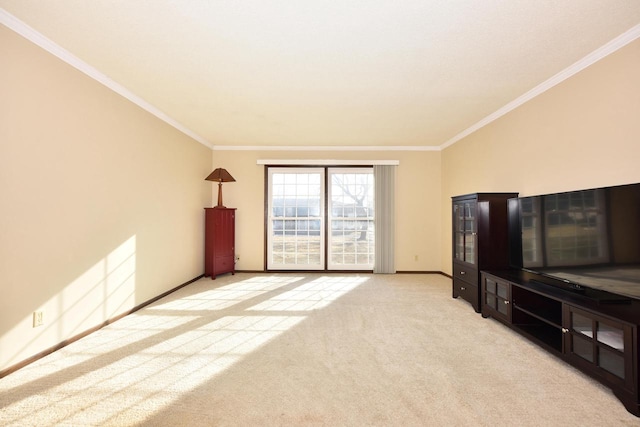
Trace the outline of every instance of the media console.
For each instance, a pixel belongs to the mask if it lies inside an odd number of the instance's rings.
[[[638,348],[640,317],[640,300],[586,287],[570,287],[563,281],[522,269],[481,271],[481,296],[482,316],[496,319],[610,388],[629,412],[640,417]]]

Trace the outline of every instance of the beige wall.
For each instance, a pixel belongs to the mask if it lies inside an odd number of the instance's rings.
[[[440,152],[403,152],[395,151],[373,152],[357,151],[353,152],[335,151],[310,152],[306,151],[287,152],[278,151],[213,151],[213,167],[225,167],[238,182],[223,185],[224,206],[237,208],[236,243],[236,251],[240,258],[236,268],[243,270],[263,270],[264,263],[264,166],[255,164],[258,159],[322,159],[345,160],[399,160],[396,179],[396,269],[402,271],[440,271],[440,249],[439,244],[441,240],[440,219]],[[214,190],[214,201],[217,193],[217,186]]]
[[[451,272],[451,229],[450,198],[454,195],[486,191],[514,191],[524,195],[542,194],[570,190],[640,182],[640,39],[630,44],[443,151],[442,156],[443,185],[441,202],[443,238],[442,243],[442,271]]]
[[[203,273],[203,207],[211,204],[210,186],[203,179],[211,170],[211,151],[118,95],[7,29],[0,25],[0,217],[0,371]],[[45,325],[32,328],[32,312],[44,309]]]

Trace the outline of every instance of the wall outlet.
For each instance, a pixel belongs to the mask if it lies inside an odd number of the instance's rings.
[[[38,327],[43,325],[44,323],[44,312],[40,310],[41,311],[34,311],[33,314],[33,328]]]
[[[414,255],[414,261],[418,261],[418,257],[419,259],[418,255]]]

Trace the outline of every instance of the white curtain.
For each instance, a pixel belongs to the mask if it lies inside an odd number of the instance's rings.
[[[395,267],[395,165],[374,165],[375,195],[375,258],[374,273],[383,273],[392,274],[396,272]]]

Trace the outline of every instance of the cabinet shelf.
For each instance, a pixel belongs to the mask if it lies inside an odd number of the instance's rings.
[[[561,328],[562,314],[561,309],[552,308],[529,307],[516,304],[513,305],[514,310],[518,310],[527,314],[551,326],[559,329]]]
[[[513,323],[514,328],[530,338],[543,344],[558,352],[562,352],[562,334],[561,329],[553,327],[551,325],[544,323]]]
[[[518,285],[512,285],[512,300],[515,308],[552,326],[561,328],[562,320],[562,303],[556,300],[528,290]]]

